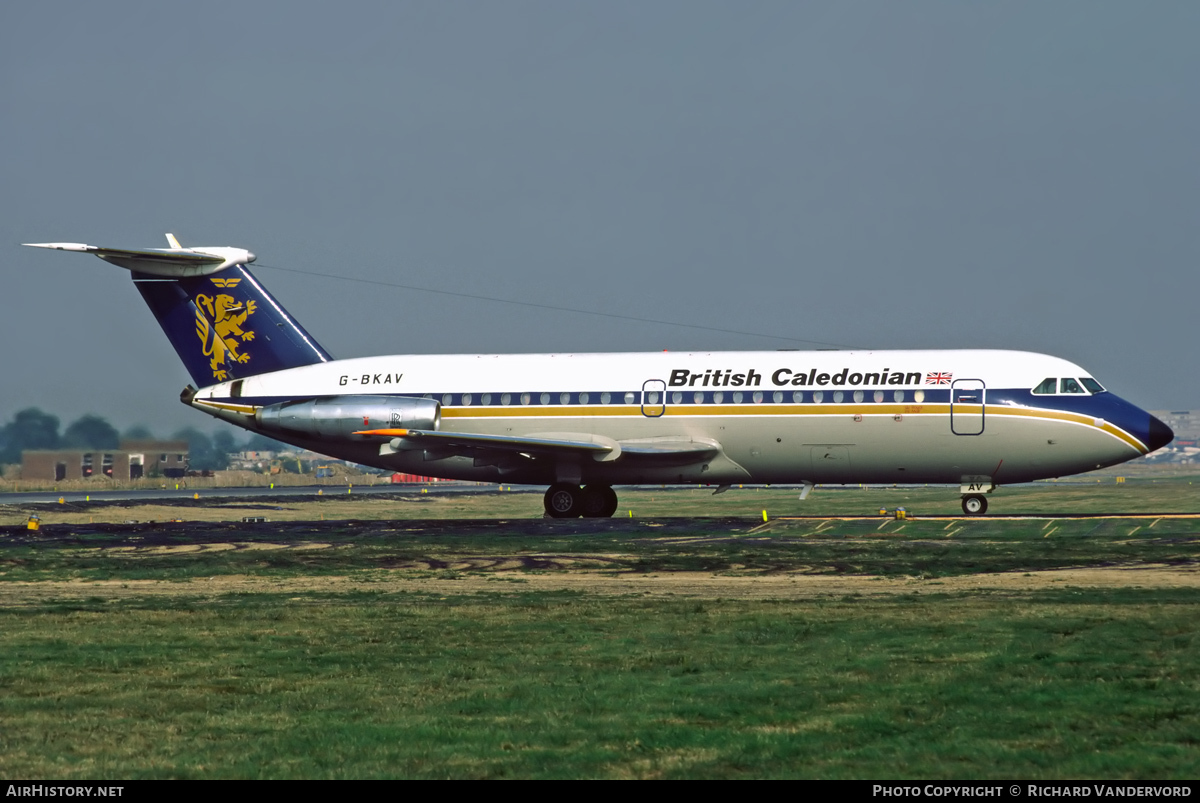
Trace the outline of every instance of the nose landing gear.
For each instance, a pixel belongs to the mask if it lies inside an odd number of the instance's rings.
[[[616,510],[618,503],[617,495],[609,485],[589,485],[581,487],[567,483],[557,483],[549,487],[544,497],[544,507],[547,514],[555,518],[594,517],[611,517]]]
[[[986,513],[988,505],[986,497],[982,495],[974,494],[962,497],[962,508],[965,515],[972,516],[978,516]]]

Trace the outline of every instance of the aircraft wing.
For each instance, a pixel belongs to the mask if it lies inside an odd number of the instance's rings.
[[[602,463],[624,457],[683,465],[708,459],[719,453],[720,447],[715,442],[673,437],[617,441],[595,435],[580,433],[551,433],[535,436],[508,436],[411,429],[379,429],[359,431],[353,434],[389,438],[380,451],[388,453],[420,449],[442,456],[461,456],[478,457],[485,453],[506,453],[534,458],[545,456],[586,456]]]
[[[489,435],[441,431],[406,429],[379,429],[355,432],[356,435],[376,436],[392,438],[392,451],[419,449],[443,451],[453,454],[468,455],[480,449],[490,449],[514,452],[567,454],[571,453],[591,456],[601,459],[614,450],[612,446],[587,440],[588,436],[580,436],[580,440],[535,437]]]

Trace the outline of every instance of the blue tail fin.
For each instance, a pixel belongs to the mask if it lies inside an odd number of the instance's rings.
[[[182,248],[173,234],[166,235],[170,248],[127,250],[64,242],[24,244],[34,247],[92,254],[132,272],[134,282],[199,388],[219,382],[328,361],[332,358],[284,309],[245,268],[256,256],[245,249],[228,247]]]
[[[329,361],[331,357],[286,311],[243,265],[238,264],[211,275],[177,278],[166,278],[134,272],[133,280],[198,387],[274,371]]]

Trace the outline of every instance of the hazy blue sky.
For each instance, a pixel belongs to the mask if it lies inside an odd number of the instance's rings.
[[[1193,2],[639,2],[217,3],[44,2],[0,4],[0,240],[4,241],[0,423],[21,407],[35,404],[69,419],[92,410],[123,426],[142,421],[160,431],[212,422],[176,401],[188,377],[124,272],[91,257],[22,249],[17,242],[64,240],[126,247],[161,246],[167,230],[187,244],[246,246],[271,265],[850,345],[881,348],[995,347],[1043,351],[1078,361],[1114,391],[1147,408],[1200,407],[1196,312],[1200,296],[1200,4]],[[338,357],[388,353],[771,349],[795,343],[472,301],[261,269],[255,272],[331,353]]]

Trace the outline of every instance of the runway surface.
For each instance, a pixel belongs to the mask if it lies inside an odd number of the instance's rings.
[[[926,516],[904,520],[866,516],[782,517],[763,523],[744,517],[687,517],[580,519],[521,517],[490,519],[296,520],[254,522],[232,521],[174,521],[75,523],[44,523],[38,531],[28,531],[23,524],[0,527],[4,545],[86,542],[90,536],[127,537],[140,546],[167,544],[271,540],[290,542],[336,536],[452,536],[456,539],[501,535],[555,538],[588,535],[605,535],[697,540],[786,537],[840,536],[836,530],[823,530],[823,526],[851,525],[853,537],[900,535],[899,528],[907,528],[906,537],[947,537],[940,523],[955,527],[971,525],[1017,525],[1026,520],[1040,533],[1046,531],[1036,523],[1094,522],[1096,526],[1127,521],[1140,530],[1161,521],[1198,521],[1200,514],[1073,515],[1069,516]]]
[[[318,495],[346,495],[348,490],[355,495],[433,495],[495,493],[497,485],[460,485],[456,484],[404,485],[368,485],[282,486],[274,488],[257,487],[179,488],[147,489],[143,490],[55,491],[0,493],[0,505],[23,505],[39,503],[57,503],[60,498],[69,503],[127,501],[192,500],[198,494],[200,499],[211,498],[263,499],[297,497],[314,497]],[[543,489],[527,486],[505,486],[505,493],[541,493]]]

